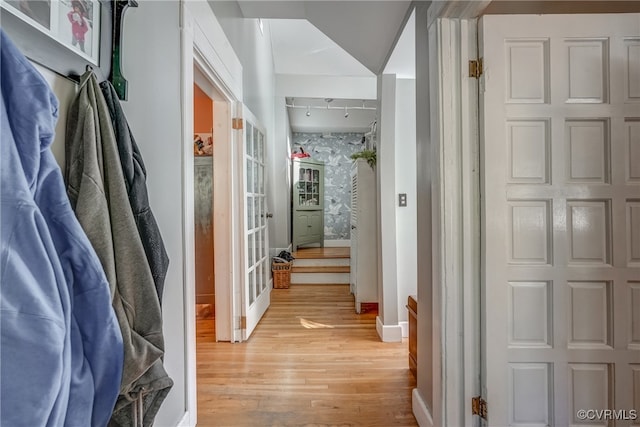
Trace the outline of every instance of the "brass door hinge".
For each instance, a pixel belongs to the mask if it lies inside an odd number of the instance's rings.
[[[232,128],[235,129],[243,129],[243,119],[241,118],[233,118],[232,121]]]
[[[472,398],[472,414],[480,416],[482,419],[487,420],[487,402],[479,396],[477,396]]]
[[[483,60],[484,59],[480,58],[476,60],[469,60],[469,77],[478,78],[482,75],[483,71]]]

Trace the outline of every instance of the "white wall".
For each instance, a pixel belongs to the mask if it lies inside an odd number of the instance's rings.
[[[270,147],[273,151],[270,163],[270,173],[269,178],[271,191],[270,193],[273,217],[269,222],[270,246],[276,250],[287,249],[291,242],[291,217],[290,212],[291,194],[290,189],[291,183],[290,162],[289,155],[291,148],[292,134],[285,105],[285,98],[281,96],[276,96],[274,106],[275,119],[274,134],[274,140]]]
[[[183,231],[182,198],[182,144],[187,142],[182,140],[181,106],[180,35],[180,5],[178,1],[164,2],[139,2],[138,8],[129,8],[125,16],[123,54],[123,73],[129,82],[128,101],[123,103],[123,108],[141,151],[147,168],[147,183],[151,206],[161,231],[170,259],[170,263],[165,285],[163,303],[163,327],[165,339],[165,366],[175,385],[164,402],[156,419],[155,427],[172,427],[178,423],[186,411],[185,392],[185,360],[184,263],[191,260],[184,260],[182,254]]]
[[[416,157],[416,86],[415,11],[413,11],[407,21],[385,68],[385,74],[396,74],[395,105],[395,140],[396,240],[397,286],[398,296],[398,319],[403,328],[403,336],[408,336],[408,312],[406,308],[408,296],[417,294],[417,239],[416,230],[417,226]],[[398,198],[402,192],[407,195],[407,207],[400,207]]]
[[[381,79],[381,108],[380,141],[378,145],[378,164],[377,169],[379,186],[380,230],[381,243],[379,261],[379,285],[380,319],[384,329],[388,332],[381,335],[383,341],[392,341],[398,338],[392,328],[399,325],[403,326],[402,335],[407,336],[408,313],[406,307],[408,296],[417,294],[417,240],[416,229],[417,225],[416,154],[416,88],[414,79],[398,79],[395,74],[384,74]],[[407,194],[407,207],[399,207],[399,193]]]
[[[267,193],[269,197],[267,204],[268,211],[274,215],[269,222],[269,244],[271,248],[283,248],[288,246],[290,241],[289,231],[289,189],[283,195],[283,181],[288,151],[285,144],[286,126],[283,131],[284,99],[276,99],[275,85],[276,79],[274,69],[269,23],[264,21],[263,32],[259,28],[258,19],[248,19],[243,17],[241,9],[236,1],[208,1],[243,67],[243,102],[266,129],[268,146],[267,151]]]
[[[415,44],[415,10],[413,10],[410,15],[394,48],[385,67],[384,72],[388,74],[396,74],[399,79],[416,79]]]
[[[269,25],[265,22],[263,35],[259,27],[258,19],[245,19],[236,1],[208,1],[211,7],[241,63],[243,68],[243,102],[251,111],[266,129],[270,138],[274,138],[274,113],[275,77]]]
[[[417,173],[417,216],[419,220],[417,226],[417,285],[418,304],[417,327],[418,338],[417,345],[417,388],[414,394],[414,412],[419,420],[427,421],[433,413],[434,366],[434,355],[438,355],[441,348],[433,343],[433,332],[434,326],[433,315],[432,266],[432,236],[431,170],[430,166],[432,161],[430,130],[429,51],[427,20],[428,3],[419,2],[416,7],[416,155]],[[418,400],[430,415],[420,416]]]
[[[243,37],[240,46],[234,45],[234,49],[238,55],[243,66],[243,80],[244,102],[265,127],[272,143],[274,136],[274,115],[275,77],[273,59],[268,23],[264,25],[264,34],[260,31],[257,19],[246,19],[238,22],[243,28]]]
[[[379,231],[378,264],[378,286],[379,314],[377,323],[378,333],[382,340],[386,342],[402,341],[402,332],[398,322],[397,253],[396,230],[396,196],[395,175],[396,163],[395,158],[396,100],[396,76],[392,74],[385,74],[380,77],[380,121],[378,129],[379,139],[377,150],[377,158],[378,216]]]
[[[416,158],[416,88],[414,79],[396,79],[395,150],[396,230],[396,251],[398,306],[398,321],[403,322],[408,321],[408,312],[406,308],[408,296],[417,294],[417,240],[416,229],[417,225]],[[398,207],[398,197],[400,193],[407,193],[407,207]]]
[[[58,120],[55,131],[55,137],[51,149],[62,171],[64,171],[65,165],[65,139],[67,112],[69,105],[73,100],[77,92],[77,84],[69,79],[64,78],[50,70],[37,64],[33,63],[36,69],[41,73],[52,89],[58,99],[59,103]]]
[[[276,95],[288,97],[313,98],[359,99],[377,99],[377,77],[336,76],[316,75],[304,75],[276,74]]]

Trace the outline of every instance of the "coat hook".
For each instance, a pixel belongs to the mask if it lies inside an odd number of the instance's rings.
[[[121,67],[122,41],[122,32],[124,13],[129,6],[134,7],[138,7],[137,0],[115,0],[113,3],[113,28],[112,39],[113,43],[112,50],[111,73],[110,72],[109,80],[112,84],[120,100],[127,100],[127,81],[123,76]]]

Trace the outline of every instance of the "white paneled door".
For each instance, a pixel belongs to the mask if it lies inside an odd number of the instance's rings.
[[[266,146],[267,142],[264,130],[258,123],[254,116],[245,108],[243,113],[244,123],[244,146],[243,150],[244,164],[244,183],[245,259],[245,279],[243,295],[243,339],[247,340],[270,304],[270,296],[271,286],[269,281],[270,271],[267,225],[268,214],[266,210],[266,187],[265,182]]]
[[[484,71],[481,83],[483,192],[484,321],[484,390],[488,406],[488,424],[492,426],[640,426],[640,14],[610,15],[485,16],[480,20],[479,32]]]

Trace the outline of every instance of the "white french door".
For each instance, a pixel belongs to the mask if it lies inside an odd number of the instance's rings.
[[[247,340],[270,304],[271,285],[269,280],[270,276],[268,233],[267,220],[269,215],[266,210],[267,200],[265,177],[266,155],[266,147],[267,141],[264,129],[257,121],[251,112],[245,107],[243,112],[244,126],[243,164],[244,176],[244,212],[245,234],[244,245],[245,277],[242,301],[243,313],[242,327],[244,340]]]
[[[482,204],[484,287],[484,383],[490,426],[639,426],[640,421],[630,421],[630,411],[636,409],[640,418],[640,14],[610,15],[512,15],[482,17],[479,29],[481,55],[484,63],[484,88],[480,92],[483,111],[481,153],[483,165]],[[627,420],[582,419],[580,410],[607,410],[622,419],[626,411]],[[596,419],[597,412],[587,412],[588,417]]]

